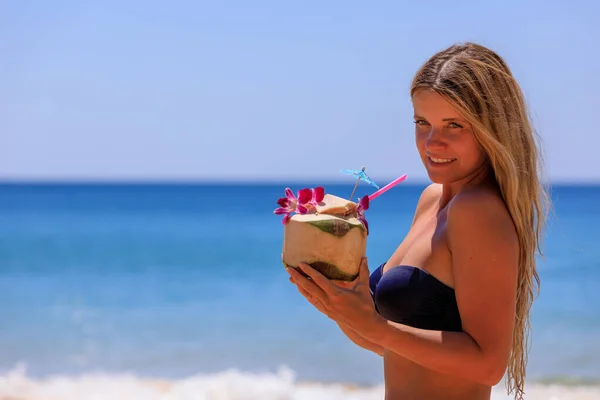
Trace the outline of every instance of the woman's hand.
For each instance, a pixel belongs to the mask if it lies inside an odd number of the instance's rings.
[[[298,268],[309,277],[304,276],[293,268],[286,269],[290,275],[290,281],[296,285],[299,291],[313,306],[333,320],[347,325],[358,332],[365,331],[377,321],[380,317],[374,306],[369,287],[369,271],[367,259],[363,257],[360,267],[358,276],[353,282],[332,281],[327,278],[307,264],[300,264]]]

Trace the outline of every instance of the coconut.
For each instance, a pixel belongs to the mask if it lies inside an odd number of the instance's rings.
[[[329,279],[336,280],[352,281],[358,276],[361,260],[366,251],[367,229],[356,216],[357,203],[330,194],[326,194],[313,213],[295,214],[287,220],[284,229],[283,251],[282,260],[285,266],[296,268],[300,262],[308,264]]]

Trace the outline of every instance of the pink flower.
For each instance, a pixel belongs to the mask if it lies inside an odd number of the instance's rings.
[[[286,196],[278,199],[277,203],[280,207],[274,210],[274,213],[278,215],[284,215],[282,223],[285,224],[289,219],[292,212],[297,212],[301,214],[305,214],[316,209],[316,206],[324,199],[324,190],[321,186],[314,189],[305,188],[298,191],[298,197],[295,196],[290,188],[286,188],[285,191]]]
[[[310,193],[310,199],[304,204],[310,211],[314,211],[319,204],[323,201],[324,197],[324,187],[318,187],[314,189],[303,189],[303,194],[307,197]]]
[[[368,210],[369,206],[369,197],[370,196],[366,195],[361,198],[361,199],[356,209],[357,217],[363,224],[365,227],[367,231],[367,236],[369,232],[369,230],[368,223],[365,217],[364,212],[364,211]]]

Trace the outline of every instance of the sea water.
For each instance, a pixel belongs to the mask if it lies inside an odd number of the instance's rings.
[[[208,383],[231,379],[257,381],[253,374],[264,374],[279,385],[290,384],[290,379],[329,385],[338,382],[360,385],[380,385],[382,381],[381,358],[354,345],[340,332],[335,323],[308,304],[289,281],[280,261],[283,231],[280,216],[273,215],[277,198],[284,195],[284,184],[135,184],[4,184],[0,188],[0,393],[18,379],[44,379],[51,376],[67,379],[84,373],[127,374],[142,379],[177,381],[201,374]],[[532,345],[527,379],[548,382],[600,379],[600,209],[600,186],[553,186],[552,190],[553,210],[544,242],[544,257],[538,258],[542,289],[532,311]],[[373,201],[367,215],[370,226],[367,253],[371,269],[387,259],[407,232],[422,185],[402,184]],[[328,192],[348,198],[353,185],[325,185]],[[316,185],[309,182],[290,186],[295,190]],[[365,194],[370,189],[361,185],[357,195]]]

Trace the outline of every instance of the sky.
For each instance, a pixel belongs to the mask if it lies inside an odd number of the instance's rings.
[[[597,116],[600,111],[600,23],[600,2],[544,0],[516,1],[320,1],[170,1],[3,0],[0,5],[0,180],[143,180],[276,181],[345,179],[338,170],[366,166],[371,177],[383,183],[405,173],[415,182],[428,179],[415,149],[413,112],[408,92],[413,74],[432,54],[456,42],[474,41],[497,51],[508,63],[524,91],[534,125],[542,140],[547,178],[554,182],[600,181],[600,169],[596,164],[600,133]]]

